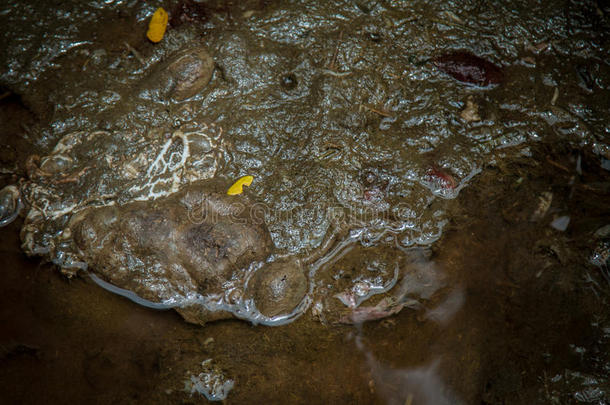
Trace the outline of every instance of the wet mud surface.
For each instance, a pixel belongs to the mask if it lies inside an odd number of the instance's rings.
[[[3,31],[5,71],[0,72],[0,187],[0,210],[3,281],[0,285],[0,395],[7,403],[206,403],[206,397],[233,403],[528,404],[610,404],[610,143],[609,9],[597,1],[503,5],[485,3],[303,2],[198,2],[189,0],[162,3],[32,3],[29,7],[3,6],[2,22],[16,29]],[[145,40],[146,23],[158,5],[167,8],[171,21],[164,39],[156,45]],[[239,196],[225,195],[234,180],[248,173],[255,181]]]
[[[197,403],[203,400],[182,392],[187,371],[196,372],[200,362],[212,356],[237,383],[228,399],[228,403],[265,402],[321,403],[331,401],[366,403],[401,403],[411,395],[421,403],[576,403],[575,395],[592,387],[607,392],[610,336],[607,332],[608,314],[602,306],[607,304],[609,286],[598,268],[586,264],[596,224],[608,220],[608,199],[591,200],[590,187],[609,180],[606,172],[584,170],[590,162],[585,157],[582,178],[568,186],[575,173],[562,171],[546,159],[569,167],[577,150],[554,151],[555,145],[541,151],[537,164],[528,158],[513,162],[510,168],[492,168],[468,189],[454,209],[454,221],[440,242],[427,254],[451,281],[452,291],[415,310],[405,310],[392,317],[358,327],[323,324],[306,316],[283,328],[255,327],[240,321],[219,321],[200,327],[186,324],[177,314],[146,309],[97,287],[86,278],[66,279],[48,265],[26,259],[21,252],[15,223],[2,235],[4,280],[2,287],[2,366],[3,397],[11,402],[32,403],[42,400],[59,403],[64,401]],[[549,227],[549,217],[539,223],[528,220],[537,207],[538,190],[554,190],[554,209],[572,211],[572,226],[567,234]],[[600,197],[607,196],[608,190],[597,190]],[[515,189],[521,175],[528,177]]]

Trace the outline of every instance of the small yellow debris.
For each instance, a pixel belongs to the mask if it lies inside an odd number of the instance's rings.
[[[168,14],[163,8],[159,7],[155,12],[152,17],[150,21],[149,26],[147,33],[147,38],[152,42],[156,43],[160,41],[163,37],[165,33],[168,22]]]
[[[227,194],[230,195],[238,195],[242,193],[243,191],[243,186],[250,186],[253,180],[253,176],[247,175],[248,176],[244,176],[239,179],[228,189]]]

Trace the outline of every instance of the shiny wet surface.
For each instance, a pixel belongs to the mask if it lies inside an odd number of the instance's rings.
[[[3,397],[13,402],[63,401],[196,403],[203,400],[182,392],[188,372],[196,372],[200,362],[212,356],[235,381],[228,403],[265,401],[303,403],[341,402],[374,403],[402,403],[411,397],[415,403],[602,403],[607,399],[610,338],[607,305],[609,286],[598,268],[585,264],[592,243],[590,234],[596,223],[608,220],[608,199],[592,199],[590,189],[609,179],[585,157],[583,178],[574,185],[567,185],[574,173],[564,172],[544,159],[568,166],[573,152],[550,155],[548,149],[538,165],[524,158],[506,172],[495,168],[465,191],[449,231],[432,249],[430,258],[450,276],[452,291],[417,310],[404,310],[396,316],[358,326],[325,325],[306,316],[283,328],[255,327],[240,321],[220,321],[201,327],[186,324],[176,313],[148,310],[98,288],[85,279],[66,280],[50,267],[21,255],[14,224],[3,234],[2,359]],[[573,212],[571,230],[565,234],[542,224],[520,219],[510,211],[536,207],[535,190],[555,190],[560,205]],[[528,180],[515,190],[521,172],[527,172]],[[473,206],[479,207],[475,216],[470,212]],[[607,189],[597,196],[607,196]]]
[[[34,6],[40,24],[4,34],[13,39],[5,56],[11,67],[1,77],[8,90],[0,101],[3,186],[24,177],[27,155],[48,153],[58,139],[74,131],[138,131],[157,126],[175,129],[184,120],[216,121],[224,127],[232,160],[218,171],[228,179],[252,171],[260,181],[250,195],[280,212],[313,199],[350,209],[369,208],[380,211],[407,203],[417,218],[404,221],[416,230],[399,229],[394,256],[387,246],[368,246],[385,224],[366,222],[359,224],[371,237],[338,253],[325,255],[314,276],[321,309],[314,304],[293,324],[275,328],[254,326],[242,321],[216,321],[201,327],[187,324],[175,313],[148,310],[103,290],[81,275],[67,280],[52,266],[22,255],[19,239],[21,219],[2,230],[0,366],[1,396],[11,403],[80,402],[205,403],[200,393],[191,394],[186,381],[203,370],[202,362],[210,358],[234,384],[227,403],[449,403],[605,403],[609,402],[610,330],[608,266],[610,195],[607,142],[609,112],[606,13],[597,2],[542,3],[530,9],[472,2],[461,8],[451,3],[400,5],[384,2],[373,6],[339,2],[336,10],[251,2],[240,6],[216,1],[203,10],[186,1],[177,12],[187,26],[203,12],[200,29],[170,31],[166,42],[155,48],[144,41],[145,21],[154,6],[133,3],[103,7],[94,1],[65,14],[60,5]],[[193,38],[200,38],[213,49],[218,66],[207,94],[176,111],[147,82],[133,90],[153,65]],[[392,314],[367,302],[345,319],[345,304],[334,294],[355,287],[365,274],[358,264],[390,263],[400,256],[406,272],[395,288],[416,290],[416,299]],[[426,60],[447,50],[466,48],[504,67],[505,84],[485,90],[464,85],[434,69]],[[276,248],[307,257],[330,227],[314,219],[312,210],[293,223],[280,216],[266,218]],[[468,99],[480,106],[480,123],[459,121]],[[61,203],[70,192],[86,194],[98,186],[93,180],[78,189],[56,188]],[[14,8],[3,15],[10,23],[32,16]],[[46,48],[34,46],[49,27],[55,29]],[[145,57],[143,61],[113,38],[121,36]],[[439,242],[416,247],[438,236],[438,227],[444,228]],[[385,286],[393,276],[389,266],[379,286]],[[316,16],[325,15],[334,25],[326,27]],[[359,326],[342,322],[376,318]],[[107,30],[95,29],[101,21],[112,22]],[[568,216],[570,220],[566,230],[556,221]]]

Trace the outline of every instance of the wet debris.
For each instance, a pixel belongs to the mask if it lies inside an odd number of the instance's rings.
[[[589,262],[593,265],[599,268],[600,271],[605,280],[610,284],[610,223],[598,229],[594,234],[597,241],[589,258]]]
[[[360,104],[359,107],[359,111],[361,111],[364,109],[384,117],[392,117],[392,114],[384,110],[369,106],[364,104]]]
[[[530,222],[536,222],[540,220],[546,216],[551,205],[553,198],[553,194],[547,191],[540,194],[538,199],[538,203],[537,207],[533,213],[530,217]]]
[[[550,103],[553,107],[555,105],[557,100],[558,100],[559,95],[559,91],[558,87],[555,87],[554,90],[554,92],[551,100]]]
[[[364,195],[365,199],[370,200],[370,198],[367,198],[367,192],[373,195],[382,194],[386,194],[389,190],[390,185],[390,181],[386,174],[381,170],[377,168],[371,168],[373,169],[363,170],[360,176],[360,181],[364,188]]]
[[[203,343],[204,348],[208,349],[212,347],[213,346],[215,341],[213,337],[208,337]]]
[[[602,275],[610,285],[610,241],[603,241],[599,242],[593,251],[589,259],[590,263],[599,268]]]
[[[419,304],[416,300],[409,299],[403,300],[404,296],[399,299],[392,297],[385,297],[379,301],[376,305],[356,308],[350,313],[340,319],[338,322],[348,324],[358,324],[369,321],[373,321],[383,319],[396,314],[406,307],[417,308]]]
[[[246,186],[250,186],[254,179],[252,175],[247,175],[240,178],[236,181],[234,183],[227,191],[227,195],[238,195],[243,193],[243,187]]]
[[[166,11],[160,6],[155,12],[151,18],[146,36],[151,42],[156,43],[161,41],[165,33],[167,27],[168,21],[168,15]]]
[[[386,263],[378,263],[377,259],[372,259],[368,262],[357,264],[371,270],[376,269],[368,278],[360,277],[351,277],[354,265],[348,265],[355,262],[347,256],[336,264],[341,270],[335,274],[334,278],[338,278],[337,288],[340,292],[334,295],[332,302],[327,302],[325,310],[329,320],[344,324],[359,324],[364,322],[380,320],[396,314],[406,308],[421,309],[424,301],[430,300],[444,285],[442,270],[434,262],[429,260],[422,251],[413,251],[410,255],[400,257],[392,256],[395,264],[393,269]],[[390,255],[391,250],[378,250],[378,258],[382,258],[386,254]],[[335,302],[339,304],[341,308],[333,307]],[[331,311],[340,316],[336,319]]]
[[[561,232],[566,231],[570,222],[570,217],[568,216],[560,216],[552,221],[550,225],[553,228]]]
[[[547,50],[551,48],[551,44],[547,42],[539,42],[541,43],[527,45],[526,50],[532,52],[536,54],[538,54]]]
[[[449,10],[445,10],[444,13],[444,14],[447,18],[451,20],[455,23],[459,24],[464,25],[466,24],[464,20],[456,14],[453,12]]]
[[[320,154],[318,159],[320,160],[331,159],[341,154],[342,150],[342,146],[331,142],[326,142],[323,146],[324,151]]]
[[[466,105],[464,109],[460,112],[460,116],[463,121],[468,122],[477,122],[482,120],[479,113],[479,105],[474,101],[474,97],[471,95],[469,95],[466,101]]]
[[[313,318],[325,324],[326,322],[326,318],[324,315],[324,305],[321,301],[317,301],[312,304],[311,309],[311,314]]]
[[[484,59],[465,51],[458,51],[439,56],[433,59],[433,63],[437,68],[460,82],[483,87],[499,84],[503,81],[503,75],[502,68]]]
[[[526,56],[521,58],[521,62],[525,65],[532,68],[536,67],[536,60],[531,56]]]
[[[124,44],[129,52],[135,57],[142,66],[146,66],[146,62],[139,52],[133,47],[128,43],[125,41],[124,40]]]
[[[346,307],[353,309],[358,307],[363,302],[375,295],[388,292],[396,285],[399,275],[398,266],[394,272],[394,277],[382,285],[382,278],[370,279],[364,279],[356,280],[352,286],[344,291],[335,295],[335,297],[341,301]]]
[[[327,70],[331,72],[336,73],[337,67],[337,59],[341,43],[342,43],[343,39],[343,35],[344,31],[342,29],[339,34],[339,37],[332,57],[329,63],[328,68]]]
[[[453,190],[457,187],[457,182],[453,176],[449,171],[445,169],[438,166],[432,166],[426,171],[425,180],[429,183],[442,190]]]
[[[203,371],[196,375],[192,373],[185,382],[184,391],[191,394],[191,396],[196,393],[205,396],[208,401],[224,401],[234,386],[234,381],[226,377],[220,367],[215,364],[212,359],[206,359],[201,364]]]
[[[0,190],[0,227],[6,226],[14,221],[18,216],[23,206],[21,202],[21,196],[17,187],[13,185],[9,185]]]
[[[591,73],[591,68],[587,66],[583,65],[578,65],[575,69],[578,82],[579,86],[583,89],[588,92],[592,92],[596,87],[595,83],[595,79]]]
[[[210,12],[206,4],[190,0],[186,0],[177,4],[170,12],[170,19],[169,23],[172,28],[176,28],[183,24],[197,23],[201,24],[207,21]]]

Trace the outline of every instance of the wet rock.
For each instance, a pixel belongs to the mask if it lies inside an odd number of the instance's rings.
[[[439,56],[433,60],[436,67],[461,82],[484,87],[495,84],[500,84],[503,80],[503,73],[501,68],[494,64],[486,60],[467,52],[459,51]]]
[[[290,313],[303,299],[307,291],[307,280],[302,267],[296,260],[283,260],[269,264],[258,271],[255,274],[248,284],[248,293],[253,296],[257,309],[264,315],[270,317],[285,313]]]
[[[187,99],[194,96],[203,90],[211,80],[212,75],[214,68],[214,60],[204,47],[195,47],[182,50],[170,56],[168,61],[155,68],[149,77],[143,82],[142,86],[143,90],[147,90],[157,94],[158,98],[165,99],[170,98],[179,101]]]

